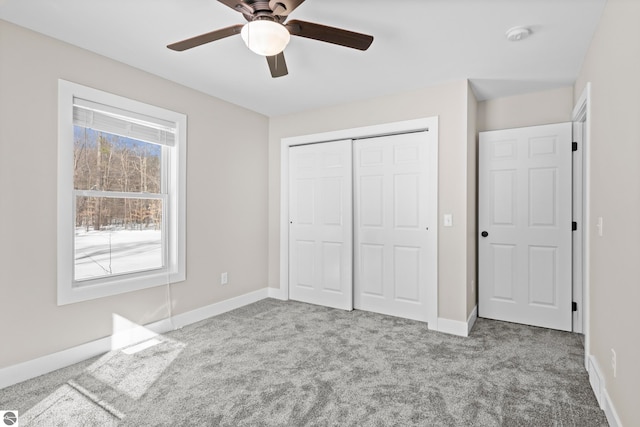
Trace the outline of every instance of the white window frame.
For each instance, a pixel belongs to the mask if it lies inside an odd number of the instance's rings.
[[[186,277],[186,115],[60,79],[58,83],[58,130],[57,261],[57,304],[62,305],[120,294],[127,292],[184,281]],[[75,196],[73,177],[73,148],[74,144],[73,123],[74,98],[79,98],[130,112],[171,122],[176,124],[176,138],[173,146],[163,146],[163,175],[166,171],[167,200],[164,209],[163,223],[167,225],[163,230],[163,237],[167,253],[166,264],[162,269],[118,275],[74,282]]]

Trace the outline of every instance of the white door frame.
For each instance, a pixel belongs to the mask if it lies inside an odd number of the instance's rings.
[[[280,289],[273,295],[282,300],[288,300],[289,290],[289,180],[289,147],[299,145],[334,141],[348,139],[360,139],[370,137],[422,131],[428,130],[438,135],[438,116],[397,122],[335,131],[285,138],[281,139],[280,156],[281,171],[280,200]],[[438,309],[437,296],[437,284],[436,282],[435,297],[430,303],[429,312],[437,318]],[[436,322],[429,322],[429,329],[437,329]]]
[[[590,148],[591,126],[591,83],[587,83],[572,112],[572,121],[575,123],[584,123],[584,131],[581,136],[582,141],[577,141],[581,143],[582,161],[582,220],[583,224],[578,224],[578,232],[582,233],[582,265],[576,268],[581,268],[582,278],[582,286],[581,293],[582,301],[577,300],[578,308],[582,314],[582,332],[585,337],[585,368],[588,368],[588,360],[590,352],[590,339],[589,335],[590,317],[589,305],[590,303],[590,278],[589,274],[590,246],[590,239],[588,231],[591,222],[590,213]],[[574,332],[581,332],[578,330],[574,327]]]
[[[572,121],[574,150],[572,154],[572,220],[575,225],[572,235],[572,300],[575,305],[575,310],[572,314],[572,332],[579,333],[583,333],[583,283],[583,250],[584,228],[585,223],[583,217],[583,199],[584,195],[583,188],[583,135],[585,127],[583,121]]]

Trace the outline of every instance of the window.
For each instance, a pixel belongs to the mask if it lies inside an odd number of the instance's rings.
[[[186,116],[181,114],[69,82],[59,80],[58,188],[58,305],[102,297],[185,280],[185,214]]]

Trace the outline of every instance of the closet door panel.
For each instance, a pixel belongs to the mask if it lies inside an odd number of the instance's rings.
[[[423,321],[432,321],[436,318],[433,288],[437,287],[436,226],[437,214],[437,140],[435,135],[428,132],[420,132],[358,140],[354,142],[354,308]]]
[[[351,140],[290,147],[289,249],[289,297],[294,300],[348,310],[352,310],[352,267],[353,263],[352,230],[352,155]]]

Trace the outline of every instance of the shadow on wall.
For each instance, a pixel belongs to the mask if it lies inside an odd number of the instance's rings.
[[[520,80],[484,79],[469,79],[473,91],[478,101],[485,101],[485,100],[524,94],[528,93],[539,92],[570,86],[574,83],[570,81],[542,81]]]

